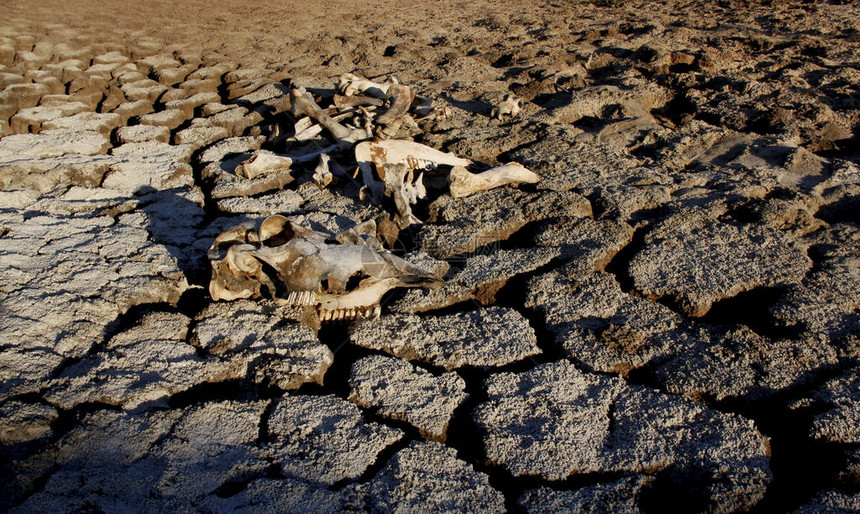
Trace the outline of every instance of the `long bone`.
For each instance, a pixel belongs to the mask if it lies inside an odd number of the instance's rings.
[[[291,89],[291,111],[294,116],[308,116],[314,119],[328,131],[337,141],[354,143],[355,142],[370,137],[365,129],[351,129],[342,125],[333,119],[321,108],[316,103],[311,96],[305,89],[300,87]]]

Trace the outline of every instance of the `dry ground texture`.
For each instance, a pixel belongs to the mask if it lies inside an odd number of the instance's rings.
[[[570,1],[383,1],[377,2],[0,0],[0,485],[0,509],[16,512],[95,511],[574,511],[857,512],[860,505],[860,9],[855,2],[619,2],[606,6]],[[357,183],[345,179],[322,190],[309,179],[314,163],[267,181],[243,182],[232,170],[253,151],[296,152],[287,92],[303,85],[326,106],[345,71],[380,80],[394,75],[447,114],[422,123],[416,141],[474,160],[473,171],[515,161],[540,174],[541,182],[454,199],[444,190],[445,168],[425,177],[430,195],[414,210],[422,222],[402,231],[395,251],[446,275],[443,289],[399,291],[386,298],[379,320],[330,323],[315,332],[270,300],[210,301],[207,248],[220,231],[279,212],[331,233],[378,216],[385,208],[361,199]],[[522,112],[500,122],[490,112],[507,93],[522,99]],[[348,151],[335,158],[351,166]]]

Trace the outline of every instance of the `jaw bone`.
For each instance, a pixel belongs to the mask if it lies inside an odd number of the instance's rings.
[[[257,230],[245,225],[229,230],[218,237],[208,252],[214,269],[209,289],[214,300],[260,297],[269,294],[283,303],[312,309],[321,321],[340,319],[354,319],[380,314],[379,302],[386,292],[397,287],[438,287],[442,283],[438,277],[424,274],[408,262],[384,250],[376,250],[366,244],[340,244],[331,242],[328,234],[319,233],[297,224],[283,216],[275,215],[265,219]]]
[[[411,170],[428,169],[434,169],[440,165],[459,166],[467,166],[471,164],[470,160],[457,157],[453,154],[440,151],[419,143],[402,140],[385,140],[372,142],[362,142],[355,146],[355,158],[361,172],[363,180],[371,194],[371,199],[377,204],[381,202],[385,189],[385,165],[404,164]],[[374,175],[374,169],[381,180],[377,179]]]
[[[452,168],[448,181],[450,194],[457,199],[507,184],[535,183],[541,180],[539,176],[518,163],[512,162],[475,174],[470,172],[463,167],[459,166]]]

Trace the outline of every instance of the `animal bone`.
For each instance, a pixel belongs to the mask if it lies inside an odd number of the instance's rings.
[[[375,133],[378,139],[408,139],[424,132],[411,115],[406,114],[387,126],[379,127]]]
[[[333,101],[335,106],[340,109],[351,107],[365,106],[374,107],[380,107],[384,105],[384,101],[378,98],[362,95],[344,96],[346,95],[334,95]]]
[[[292,158],[264,151],[258,151],[246,160],[241,162],[235,169],[235,174],[248,179],[252,179],[262,174],[276,172],[290,169],[295,161]]]
[[[451,171],[448,182],[451,196],[458,198],[467,196],[507,184],[535,183],[541,180],[539,176],[518,163],[512,162],[475,174],[470,172],[463,167],[455,166]]]
[[[233,172],[238,175],[250,179],[266,173],[272,173],[290,169],[292,165],[308,163],[317,159],[323,154],[338,152],[347,149],[352,143],[339,142],[327,147],[296,156],[289,156],[277,154],[263,150],[256,151],[253,155],[238,165]]]
[[[438,165],[467,166],[472,162],[458,157],[453,154],[440,151],[419,143],[401,140],[385,140],[373,142],[362,142],[355,146],[355,158],[361,172],[363,180],[371,194],[371,198],[374,203],[380,203],[385,190],[384,186],[385,176],[384,164],[404,164],[410,169],[435,169]],[[374,167],[381,181],[377,179],[373,174]]]
[[[339,80],[339,89],[345,96],[352,96],[361,93],[384,100],[390,86],[398,83],[394,77],[390,78],[383,83],[379,83],[363,78],[357,76],[351,73],[344,73]]]
[[[294,135],[288,140],[295,141],[307,141],[314,138],[321,133],[324,128],[322,125],[313,122],[312,118],[307,117],[303,117],[296,122],[294,126]],[[336,122],[340,122],[348,118],[353,113],[349,112],[344,112],[331,117],[332,120]]]
[[[353,143],[362,139],[367,139],[369,136],[366,130],[362,129],[351,129],[342,125],[333,119],[321,108],[316,103],[308,92],[303,88],[293,88],[290,93],[292,102],[291,107],[291,111],[294,116],[308,116],[314,119],[321,125],[338,141]]]
[[[521,109],[521,100],[512,94],[506,94],[501,102],[495,107],[493,109],[491,113],[491,117],[495,117],[501,121],[505,115],[512,118],[518,115]]]
[[[390,107],[383,113],[376,117],[376,122],[381,125],[390,125],[407,114],[415,98],[415,92],[408,86],[399,84],[395,84],[388,89],[387,98],[390,103]]]
[[[438,277],[424,274],[408,262],[386,251],[372,248],[364,244],[339,244],[330,241],[330,236],[304,227],[283,216],[275,215],[265,219],[256,230],[247,224],[226,231],[216,239],[209,251],[213,272],[209,287],[210,294],[214,300],[228,300],[272,296],[281,302],[313,310],[320,321],[379,316],[379,301],[386,292],[397,287],[439,287],[442,282]]]
[[[376,250],[382,251],[383,247],[378,235],[379,229],[375,220],[371,219],[354,226],[337,234],[335,238],[339,243],[346,244],[352,244],[368,246]]]
[[[396,164],[385,164],[383,167],[385,171],[384,187],[386,196],[390,197],[394,202],[397,213],[395,221],[400,229],[405,228],[412,224],[420,222],[411,211],[411,205],[415,204],[419,198],[426,198],[426,190],[423,184],[423,173],[419,173],[417,177],[413,179],[413,170],[402,163]]]
[[[323,153],[319,157],[319,163],[312,176],[313,180],[321,187],[326,187],[331,183],[333,176],[329,168],[330,160],[331,160],[328,154]]]

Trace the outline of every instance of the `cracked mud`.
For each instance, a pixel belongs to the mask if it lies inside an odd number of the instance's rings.
[[[251,6],[232,0],[186,4],[38,0],[8,3],[0,28],[0,415],[0,510],[14,512],[151,511],[245,512],[368,511],[857,512],[860,508],[860,22],[856,2],[514,2],[505,9],[487,2],[310,2],[298,11],[278,1]],[[386,292],[379,319],[317,323],[275,298],[212,301],[208,250],[219,233],[276,214],[325,234],[337,234],[373,219],[377,234],[352,231],[353,241],[377,235],[387,249],[445,285]],[[428,191],[427,199],[391,200],[411,224],[385,223],[393,205],[372,203],[341,144],[320,167],[316,156],[284,165],[280,155],[309,155],[333,144],[323,131],[294,117],[292,89],[306,91],[324,108],[345,101],[336,87],[346,73],[368,95],[347,101],[376,107],[392,91],[384,130],[473,162],[456,180],[475,180],[469,174],[516,162],[539,176],[470,195],[447,189],[451,165],[407,176],[408,188]],[[437,114],[402,123],[404,112],[427,109],[429,100]]]

